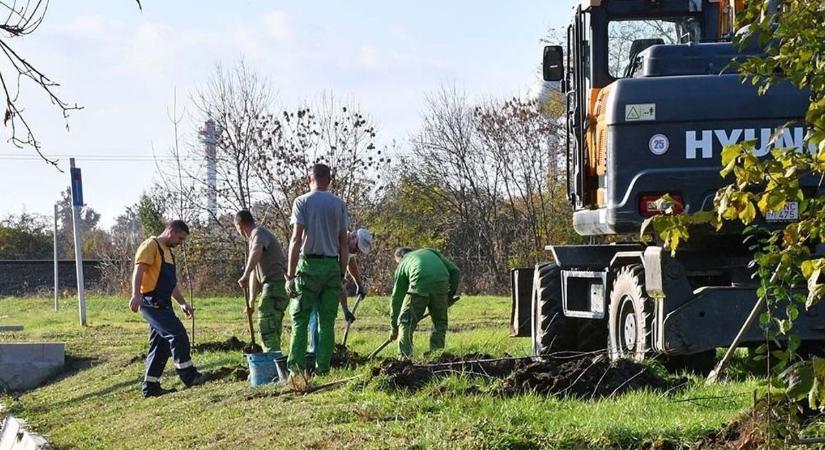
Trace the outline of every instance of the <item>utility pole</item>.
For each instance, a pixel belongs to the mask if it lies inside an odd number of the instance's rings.
[[[54,310],[58,312],[59,306],[59,294],[58,261],[58,206],[56,203],[54,206],[54,218],[53,239],[54,261]]]
[[[87,326],[86,313],[85,296],[83,270],[82,243],[80,225],[80,213],[83,205],[82,182],[81,173],[80,169],[75,167],[75,162],[74,158],[70,158],[70,168],[71,186],[74,240],[78,301],[79,315],[81,326]]]

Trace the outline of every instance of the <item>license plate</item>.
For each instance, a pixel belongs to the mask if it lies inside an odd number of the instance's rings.
[[[773,212],[768,212],[766,216],[766,222],[790,222],[799,220],[799,204],[795,201],[791,202],[787,202],[783,209],[779,211]]]

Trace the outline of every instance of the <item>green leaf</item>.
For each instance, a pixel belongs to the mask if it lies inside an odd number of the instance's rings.
[[[796,401],[802,400],[808,396],[814,386],[814,373],[812,361],[804,361],[793,365],[780,374],[780,378],[784,381],[786,394],[792,399]]]
[[[786,308],[787,313],[789,321],[796,321],[799,315],[799,308],[794,305],[788,305]]]
[[[818,260],[806,260],[801,263],[800,268],[803,275],[806,279],[810,278],[817,265]]]

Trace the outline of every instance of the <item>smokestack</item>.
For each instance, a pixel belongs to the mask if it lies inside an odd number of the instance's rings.
[[[217,206],[216,153],[217,128],[215,123],[212,119],[208,119],[199,131],[200,139],[204,146],[204,155],[207,165],[207,209],[211,217],[217,217]]]

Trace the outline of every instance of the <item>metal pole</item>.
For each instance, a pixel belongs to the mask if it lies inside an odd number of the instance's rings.
[[[53,241],[54,263],[54,310],[58,312],[59,306],[59,294],[58,261],[58,246],[57,242],[58,238],[58,206],[56,203],[54,206],[54,223],[53,234],[54,236]]]
[[[73,200],[72,204],[75,257],[77,285],[79,316],[81,326],[87,326],[86,315],[85,295],[83,271],[82,244],[80,225],[80,208]],[[75,169],[75,162],[74,158],[70,158],[70,168]],[[73,182],[71,186],[74,200],[74,192],[75,186]]]
[[[742,339],[767,303],[767,292],[761,297],[760,297],[731,344],[727,350],[723,358],[717,364],[715,368],[711,371],[706,380],[706,384],[713,384],[717,382],[719,377],[729,363],[735,351]],[[781,264],[776,267],[769,282],[771,284],[776,282],[778,278]]]

